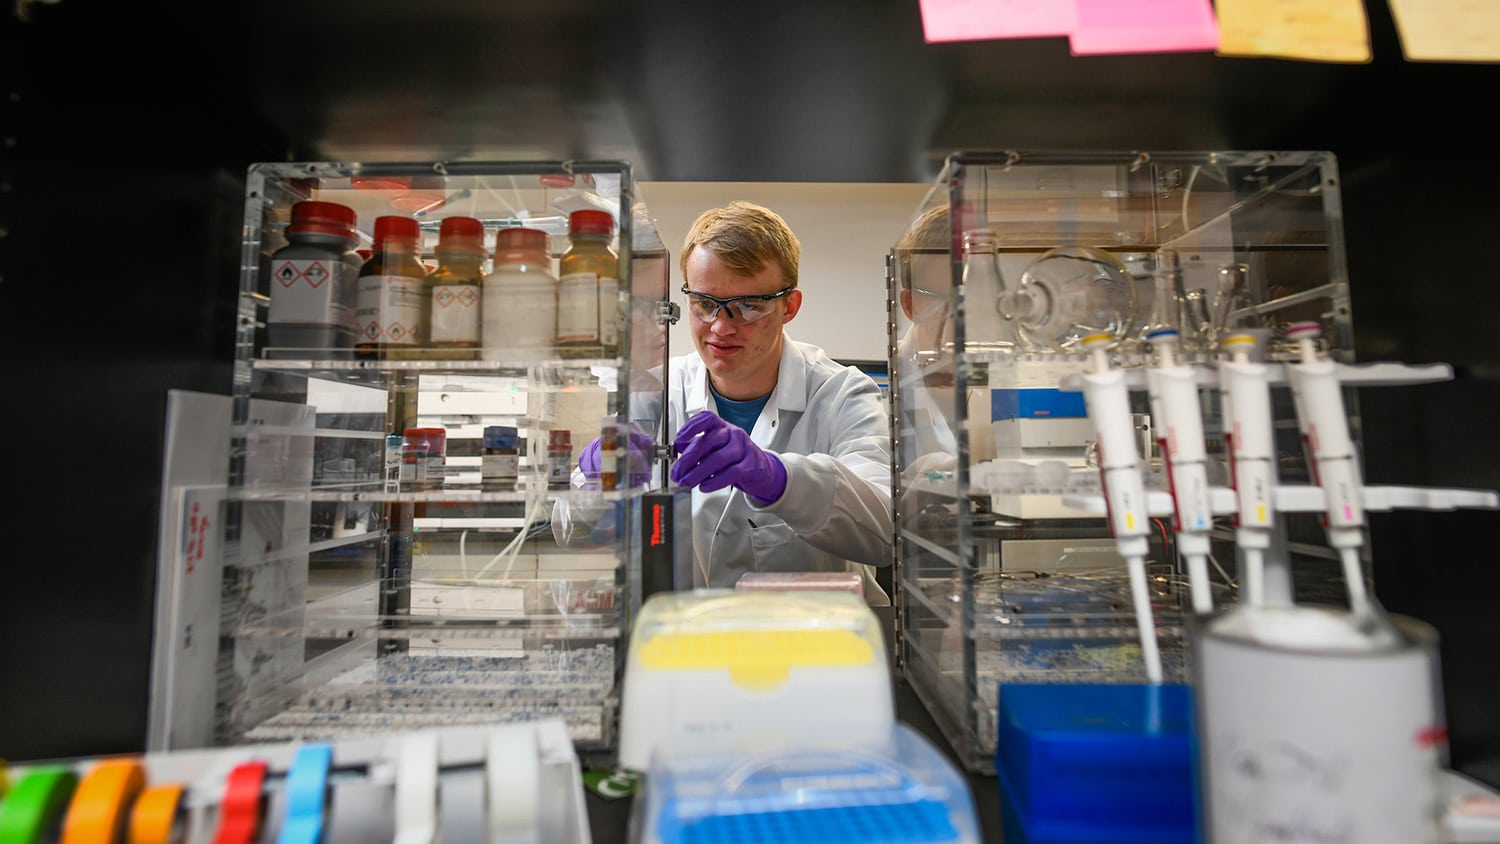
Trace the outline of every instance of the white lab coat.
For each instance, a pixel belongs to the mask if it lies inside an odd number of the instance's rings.
[[[692,491],[695,573],[694,586],[731,587],[745,572],[858,572],[863,577],[866,601],[879,605],[890,600],[874,581],[871,566],[888,566],[893,558],[890,438],[886,404],[875,381],[859,370],[836,363],[819,348],[784,337],[777,384],[750,433],[753,443],[780,456],[789,476],[786,491],[778,501],[760,507],[734,486],[710,493]],[[668,417],[665,430],[671,437],[697,412],[716,409],[705,366],[696,353],[671,358],[668,371]],[[632,397],[632,418],[656,431],[660,394]],[[554,510],[554,533],[564,540],[573,533],[566,506]]]

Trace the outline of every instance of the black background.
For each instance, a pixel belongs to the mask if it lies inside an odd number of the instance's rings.
[[[1369,482],[1497,488],[1497,192],[1491,131],[1500,65],[1405,62],[1385,3],[1368,2],[1374,62],[1355,65],[1190,55],[1069,57],[1064,39],[924,45],[917,0],[766,0],[751,4],[556,0],[530,4],[476,0],[134,4],[66,0],[18,5],[3,18],[4,104],[0,160],[0,358],[5,364],[10,539],[0,573],[0,758],[26,759],[136,751],[144,749],[164,412],[168,388],[228,393],[245,169],[253,161],[625,158],[641,181],[929,181],[948,152],[1004,148],[1099,150],[1327,149],[1339,156],[1358,360],[1452,363],[1459,377],[1445,384],[1361,390]],[[1500,786],[1500,597],[1495,512],[1373,514],[1376,593],[1387,608],[1426,620],[1439,630],[1453,765]]]

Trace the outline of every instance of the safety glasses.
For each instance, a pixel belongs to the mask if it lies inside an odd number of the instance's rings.
[[[687,298],[689,311],[698,319],[705,323],[712,323],[717,317],[721,308],[727,308],[731,318],[737,317],[744,323],[753,323],[770,314],[774,308],[774,302],[792,292],[796,288],[788,287],[775,294],[761,295],[751,295],[721,298],[691,291],[684,285],[680,290]]]

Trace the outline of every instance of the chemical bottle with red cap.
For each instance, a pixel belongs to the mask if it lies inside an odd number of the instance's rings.
[[[356,356],[365,359],[411,359],[420,357],[426,344],[430,315],[430,290],[428,269],[419,259],[420,229],[414,217],[382,216],[375,220],[372,254],[362,267],[359,278],[356,315],[359,334],[356,344]]]
[[[357,243],[355,210],[337,203],[310,200],[294,203],[286,233],[287,244],[274,252],[270,262],[269,308],[267,322],[268,357],[348,357],[356,337],[355,314],[356,285],[362,261],[353,250]]]
[[[492,269],[483,282],[481,333],[483,360],[527,360],[556,356],[558,297],[558,279],[553,273],[547,232],[536,229],[518,227],[501,229],[497,232]]]
[[[429,345],[446,359],[465,360],[477,357],[481,336],[481,299],[486,253],[483,223],[474,217],[454,216],[442,220],[435,252],[438,264],[430,276],[431,289]]]
[[[605,210],[582,209],[572,212],[569,219],[570,246],[559,261],[558,341],[562,357],[613,357],[617,353],[621,320],[618,257],[611,244],[614,232],[614,218]]]

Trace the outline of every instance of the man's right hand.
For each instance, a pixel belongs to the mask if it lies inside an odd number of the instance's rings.
[[[634,427],[629,435],[627,460],[629,464],[628,486],[633,487],[646,485],[650,480],[656,445],[654,439]],[[602,445],[601,438],[595,438],[581,452],[578,466],[586,480],[586,486],[597,489],[602,463]]]

